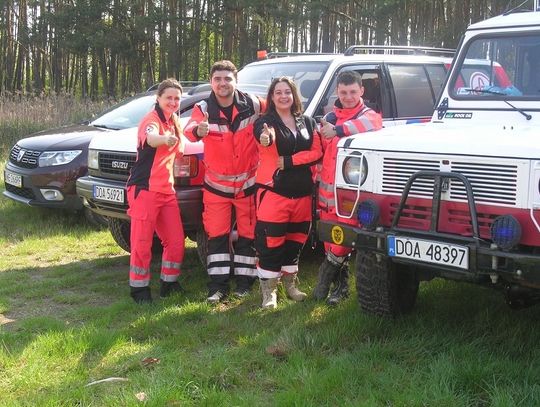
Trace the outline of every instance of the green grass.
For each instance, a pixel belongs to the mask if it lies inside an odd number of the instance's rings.
[[[192,243],[188,241],[182,283],[188,293],[165,300],[156,300],[153,306],[136,306],[128,296],[127,278],[128,256],[115,245],[107,231],[90,229],[81,218],[22,206],[0,198],[0,405],[82,405],[86,406],[147,405],[338,406],[532,406],[540,404],[540,333],[535,327],[538,322],[538,307],[516,312],[507,308],[498,292],[464,284],[438,281],[422,285],[417,306],[412,314],[393,321],[362,314],[353,295],[334,310],[311,300],[297,304],[280,297],[278,310],[264,311],[259,308],[259,294],[210,308],[204,301],[207,282]],[[301,288],[312,290],[320,258],[308,258],[302,262]],[[128,379],[86,386],[89,382],[112,377]],[[159,266],[156,262],[153,285],[156,291]],[[146,358],[158,358],[158,363],[144,364]]]

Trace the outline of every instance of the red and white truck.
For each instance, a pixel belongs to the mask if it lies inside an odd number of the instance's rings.
[[[327,222],[319,222],[319,236],[321,240],[356,248],[356,288],[361,307],[367,312],[382,315],[394,315],[410,311],[415,304],[420,281],[438,277],[469,282],[502,289],[509,305],[518,308],[538,303],[540,298],[540,11],[509,13],[471,25],[465,33],[430,123],[387,128],[378,132],[356,135],[340,141],[336,169],[335,196],[340,217],[359,219],[356,226]]]

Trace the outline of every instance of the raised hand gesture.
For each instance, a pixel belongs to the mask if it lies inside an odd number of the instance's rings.
[[[207,112],[205,112],[203,121],[200,122],[197,127],[197,134],[199,138],[202,138],[209,134],[209,126],[208,119],[209,117]]]
[[[263,123],[263,130],[260,136],[260,142],[262,146],[266,147],[268,146],[274,141],[275,137],[275,131],[273,127],[268,127],[267,123]]]

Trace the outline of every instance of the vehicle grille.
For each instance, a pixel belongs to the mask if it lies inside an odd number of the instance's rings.
[[[478,202],[516,205],[518,169],[517,165],[505,165],[498,163],[479,163],[451,162],[451,171],[463,174],[468,178],[471,183],[473,189],[475,200]],[[450,198],[457,200],[466,200],[467,198],[465,189],[463,184],[458,181],[451,180],[450,185]]]
[[[136,159],[136,154],[132,153],[99,152],[99,168],[101,173],[104,174],[112,175],[114,179],[118,179],[127,180],[131,169]]]
[[[6,191],[10,192],[17,195],[31,200],[35,199],[35,196],[33,192],[30,188],[20,188],[6,183],[5,185]]]
[[[396,158],[384,157],[383,168],[382,191],[388,193],[394,193],[401,194],[409,178],[415,173],[422,170],[432,170],[437,171],[440,167],[440,160],[410,159]],[[419,196],[428,197],[432,197],[433,185],[433,180],[425,179],[420,179],[413,184],[410,192]]]
[[[22,168],[36,168],[38,165],[38,160],[41,153],[42,152],[38,151],[23,149],[17,144],[12,148],[10,155],[10,162],[15,165]]]
[[[389,157],[385,157],[383,161],[382,192],[387,193],[401,194],[410,176],[420,170],[451,171],[465,175],[471,183],[475,199],[477,203],[517,205],[518,166],[498,162],[486,163],[455,161],[450,160],[449,167],[441,168],[441,160],[423,159],[413,159]],[[433,181],[428,179],[420,179],[414,182],[410,193],[415,196],[431,198],[433,191]],[[465,186],[457,180],[450,180],[449,189],[449,197],[453,200],[467,200]]]

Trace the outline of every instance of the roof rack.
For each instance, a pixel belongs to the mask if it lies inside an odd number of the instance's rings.
[[[410,46],[376,45],[352,45],[345,50],[344,55],[348,56],[362,53],[373,54],[401,54],[426,55],[449,56],[453,56],[456,49],[428,47]]]
[[[309,52],[271,52],[266,54],[266,58],[270,59],[271,58],[277,58],[291,56],[313,55],[335,55],[335,53],[329,53]]]

